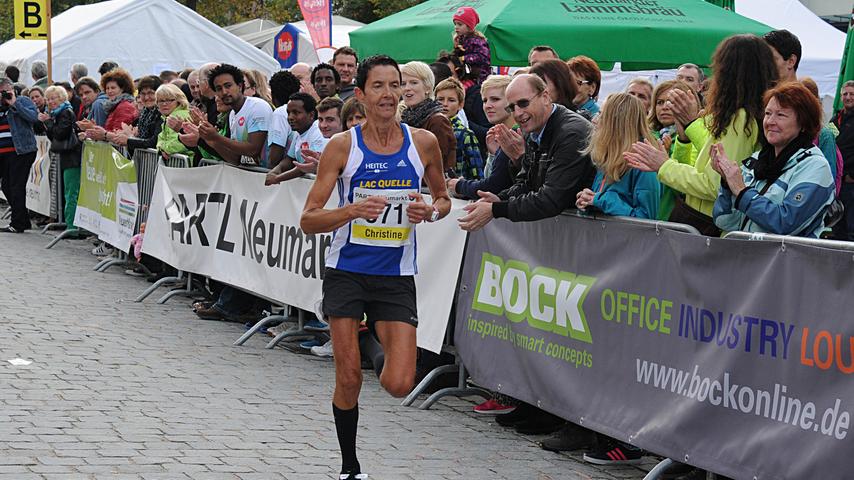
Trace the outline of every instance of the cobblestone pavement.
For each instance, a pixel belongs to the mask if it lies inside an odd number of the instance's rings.
[[[91,270],[96,262],[90,241],[64,241],[51,250],[43,250],[50,237],[30,232],[21,235],[0,234],[0,443],[0,479],[292,479],[307,480],[336,478],[339,459],[331,412],[332,362],[263,346],[268,337],[257,336],[238,348],[230,345],[243,331],[242,324],[199,321],[183,297],[158,306],[152,297],[140,304],[131,300],[149,284],[116,268],[100,274]],[[615,479],[643,478],[644,470],[633,467],[602,468],[583,463],[578,452],[565,456],[542,451],[535,442],[540,438],[521,436],[471,413],[472,400],[445,399],[428,411],[403,407],[380,388],[375,377],[367,371],[361,399],[359,442],[361,464],[373,479],[413,480],[452,479]],[[7,361],[16,358],[31,360],[30,366],[14,366]],[[648,470],[654,462],[649,458],[642,467]]]

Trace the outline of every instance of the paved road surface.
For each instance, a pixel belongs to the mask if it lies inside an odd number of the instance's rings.
[[[230,345],[244,330],[241,324],[199,321],[181,297],[157,306],[153,297],[141,305],[131,300],[148,284],[115,268],[103,274],[91,271],[96,261],[88,241],[63,242],[52,250],[43,249],[49,238],[33,232],[0,235],[0,479],[281,479],[308,480],[336,478],[339,459],[331,412],[332,362],[280,349],[264,350],[265,338],[253,338],[241,348]],[[443,400],[428,412],[404,407],[380,389],[375,377],[366,372],[361,400],[359,442],[361,464],[373,479],[408,480],[475,479],[569,480],[642,478],[645,472],[635,467],[602,468],[582,463],[580,453],[561,455],[540,450],[536,437],[524,437],[471,413],[471,400]],[[27,366],[14,366],[7,361],[18,357],[34,362]]]

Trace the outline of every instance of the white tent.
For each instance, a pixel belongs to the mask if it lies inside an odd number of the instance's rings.
[[[53,40],[53,80],[59,81],[67,80],[71,66],[77,62],[87,64],[91,75],[98,76],[97,69],[106,59],[115,61],[135,77],[152,74],[168,69],[178,71],[186,67],[196,67],[211,61],[230,63],[245,68],[254,68],[271,75],[280,69],[275,60],[247,43],[174,0],[112,0],[94,4],[74,7],[53,18],[51,24]],[[29,82],[31,65],[35,60],[46,60],[46,41],[11,40],[0,45],[0,62],[17,66],[21,71],[21,79]]]
[[[828,96],[832,98],[835,94],[840,65],[846,39],[846,35],[818,17],[797,0],[736,0],[735,4],[737,14],[759,21],[776,29],[786,29],[798,37],[802,46],[802,57],[798,70],[798,77],[810,76],[817,82],[822,97]]]
[[[335,49],[344,46],[349,46],[349,33],[353,30],[362,27],[363,23],[342,16],[332,15],[332,48],[315,49],[306,25],[305,21],[295,22],[291,24],[300,31],[297,61],[306,63],[313,66],[323,62],[330,62]],[[256,19],[225,27],[225,29],[238,36],[249,43],[254,45],[272,57],[275,45],[274,37],[284,27],[268,20]]]

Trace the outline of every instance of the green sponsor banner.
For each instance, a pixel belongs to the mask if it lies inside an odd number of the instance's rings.
[[[134,163],[125,157],[108,143],[88,142],[83,147],[81,179],[77,210],[75,216],[75,226],[97,233],[99,238],[125,251],[134,232],[138,205],[137,177]]]

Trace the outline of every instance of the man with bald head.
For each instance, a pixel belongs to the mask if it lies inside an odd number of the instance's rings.
[[[216,63],[208,63],[201,66],[198,70],[198,76],[200,100],[200,109],[206,113],[207,121],[212,124],[216,125],[218,113],[216,108],[215,93],[209,84],[209,80],[210,72],[220,64]]]
[[[289,70],[292,74],[296,76],[300,81],[310,81],[310,79],[312,68],[306,63],[300,62],[293,65]]]
[[[521,169],[513,185],[497,195],[480,191],[481,200],[465,207],[468,214],[458,220],[462,229],[472,231],[482,228],[494,218],[507,218],[513,221],[533,221],[556,216],[566,209],[573,207],[578,191],[592,184],[595,171],[588,155],[580,153],[588,146],[591,124],[580,115],[552,102],[543,80],[532,74],[517,75],[507,87],[505,94],[508,105],[507,109],[519,126],[524,138],[517,141],[517,148],[502,149],[515,160],[521,157]]]

